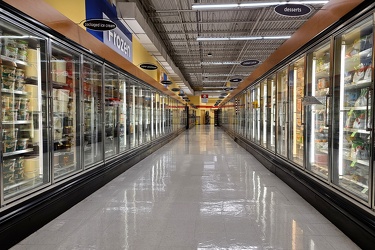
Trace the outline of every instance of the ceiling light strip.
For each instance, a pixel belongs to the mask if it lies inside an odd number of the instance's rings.
[[[245,37],[205,37],[199,37],[198,36],[197,41],[229,41],[248,40],[277,40],[288,39],[292,36],[286,35],[288,36],[263,36]]]
[[[254,8],[265,7],[281,5],[286,4],[313,4],[311,5],[318,4],[316,5],[325,4],[329,2],[327,1],[318,1],[311,0],[309,1],[293,1],[285,2],[287,1],[271,2],[261,2],[263,3],[256,2],[249,3],[229,4],[193,4],[192,7],[193,10],[208,9],[222,9],[243,8]]]

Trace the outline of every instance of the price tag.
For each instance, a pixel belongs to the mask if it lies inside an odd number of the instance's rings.
[[[352,162],[350,166],[353,167],[354,167],[357,161],[356,160]]]
[[[354,137],[355,136],[357,132],[353,132],[351,135],[351,137]]]
[[[360,192],[365,193],[368,191],[368,188],[364,188],[364,189]]]

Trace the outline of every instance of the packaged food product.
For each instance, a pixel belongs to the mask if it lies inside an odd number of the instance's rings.
[[[17,40],[17,47],[22,50],[26,50],[28,47],[28,41],[26,40]]]
[[[1,65],[1,76],[3,79],[14,80],[15,80],[15,73],[16,67],[7,65]]]
[[[15,129],[3,129],[3,140],[13,140],[17,139],[18,132],[18,128],[13,128]]]
[[[21,80],[20,81],[16,81],[15,84],[15,90],[20,91],[25,91],[25,81]]]
[[[15,84],[15,80],[7,79],[3,79],[2,82],[2,88],[5,89],[10,90],[14,90]]]
[[[29,138],[21,138],[23,139],[18,139],[17,144],[17,145],[16,149],[19,150],[23,150],[27,149],[28,145]]]
[[[13,184],[15,182],[14,177],[14,172],[4,172],[3,175],[3,181],[5,185]]]
[[[25,69],[25,77],[28,78],[35,78],[35,80],[38,76],[37,63],[37,50],[33,49],[27,49],[27,65]],[[37,97],[36,95],[35,97]]]
[[[3,161],[3,172],[13,172],[15,171],[16,159],[7,159]]]
[[[14,152],[16,149],[17,140],[4,140],[3,143],[3,152],[6,153],[10,152]]]
[[[17,57],[18,52],[18,48],[17,47],[9,46],[5,46],[5,56],[11,58],[16,59]]]
[[[16,68],[15,71],[15,79],[19,81],[22,80],[24,80],[25,76],[25,70],[18,68]]]
[[[30,115],[29,111],[25,110],[19,110],[18,113],[17,120],[26,121],[30,120]]]

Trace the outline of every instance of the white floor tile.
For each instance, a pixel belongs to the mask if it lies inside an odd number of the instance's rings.
[[[269,249],[354,250],[359,248],[348,238],[294,191],[272,173],[222,131],[212,126],[196,126],[131,168],[66,212],[12,248],[16,250],[31,249],[91,249],[180,250]]]

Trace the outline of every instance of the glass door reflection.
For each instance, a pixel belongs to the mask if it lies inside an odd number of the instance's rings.
[[[84,57],[83,62],[83,116],[82,114],[83,120],[83,151],[84,165],[89,166],[95,163],[103,160],[103,156],[102,151],[103,151],[102,138],[102,65],[99,63],[89,58]]]
[[[289,69],[285,68],[277,73],[277,99],[276,97],[277,103],[277,140],[276,138],[277,144],[277,148],[276,152],[280,155],[285,157],[289,156],[287,155],[288,149],[287,150],[288,136],[289,118],[288,113],[288,70]]]

